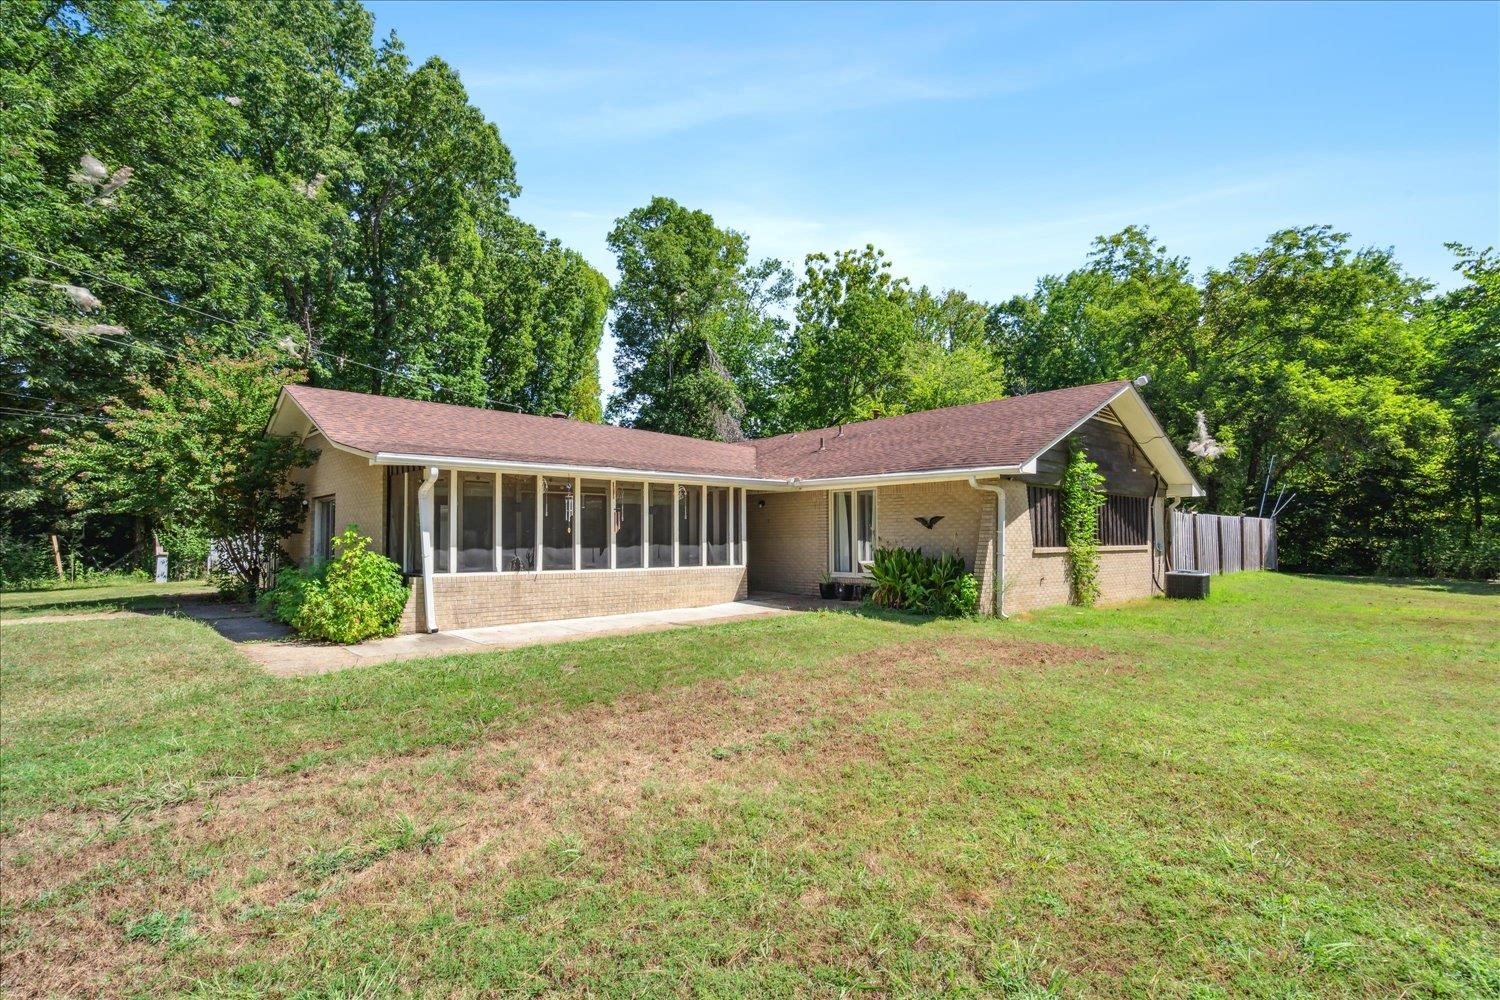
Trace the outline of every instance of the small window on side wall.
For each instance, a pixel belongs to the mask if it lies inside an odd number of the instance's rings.
[[[334,529],[335,519],[335,497],[331,495],[317,498],[313,501],[312,514],[312,535],[310,553],[311,561],[315,563],[326,562],[333,558],[332,543],[335,533]]]
[[[1028,501],[1031,514],[1033,541],[1034,548],[1055,548],[1064,546],[1061,518],[1060,493],[1058,489],[1028,485]]]

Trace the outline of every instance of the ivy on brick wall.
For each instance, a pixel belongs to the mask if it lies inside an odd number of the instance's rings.
[[[1066,549],[1072,603],[1082,606],[1092,606],[1099,597],[1099,554],[1096,530],[1099,510],[1105,501],[1104,479],[1096,464],[1088,458],[1080,442],[1075,438],[1069,442],[1069,461],[1063,476],[1060,490],[1061,522]]]

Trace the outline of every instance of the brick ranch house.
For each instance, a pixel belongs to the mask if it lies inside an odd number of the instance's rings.
[[[729,444],[577,421],[299,386],[283,389],[267,433],[299,436],[320,457],[298,475],[308,498],[307,519],[285,546],[299,563],[329,557],[332,537],[353,523],[408,574],[412,589],[404,627],[419,631],[709,605],[763,591],[816,596],[821,580],[868,581],[867,565],[877,546],[915,546],[930,554],[957,550],[981,583],[981,610],[1000,615],[1068,601],[1057,491],[1070,437],[1077,436],[1105,476],[1108,498],[1101,519],[1101,597],[1113,601],[1150,596],[1161,578],[1164,507],[1175,499],[1203,492],[1132,383],[1121,380]]]

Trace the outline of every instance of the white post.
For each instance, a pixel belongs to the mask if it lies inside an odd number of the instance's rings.
[[[420,530],[420,541],[426,632],[437,632],[433,592],[434,553],[433,548],[434,511],[433,490],[440,471],[435,467],[426,467],[424,477],[418,491],[418,511]]]
[[[747,497],[748,491],[742,487],[739,491],[739,515],[738,528],[739,532],[738,565],[748,566],[748,523],[747,519],[748,503]]]
[[[680,555],[679,551],[680,539],[680,531],[678,507],[680,501],[679,494],[680,485],[674,482],[671,486],[672,506],[671,520],[672,526],[672,547],[673,559],[672,564],[674,568],[680,565]]]
[[[541,571],[543,564],[543,498],[544,481],[542,476],[538,475],[535,479],[534,508],[534,550],[533,571]]]
[[[650,540],[648,536],[649,522],[650,490],[651,484],[647,482],[642,482],[641,526],[642,568],[650,568]]]
[[[727,519],[726,532],[728,543],[728,565],[736,565],[735,555],[736,551],[736,541],[735,533],[737,504],[736,503],[736,487],[726,487],[726,515]]]
[[[706,485],[700,485],[698,488],[700,496],[699,555],[699,566],[707,566],[708,541],[707,528],[707,504]]]
[[[492,569],[498,573],[502,568],[502,527],[501,500],[502,474],[497,471],[494,475],[492,506]]]
[[[572,519],[570,525],[572,535],[573,553],[572,569],[576,571],[581,568],[581,478],[575,476],[573,480],[572,505]]]

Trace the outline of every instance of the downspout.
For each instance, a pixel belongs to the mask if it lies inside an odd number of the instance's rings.
[[[433,590],[433,525],[434,515],[432,494],[440,471],[434,466],[425,467],[423,480],[417,492],[422,568],[423,601],[425,612],[425,632],[434,633],[437,629]]]
[[[999,484],[981,484],[975,476],[970,476],[967,481],[973,489],[993,492],[997,498],[997,509],[995,541],[996,549],[996,572],[994,584],[994,609],[996,617],[1002,620],[1006,620],[1003,601],[1005,578],[1005,562],[1006,496],[1003,482]]]

